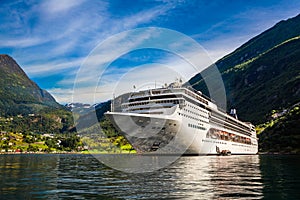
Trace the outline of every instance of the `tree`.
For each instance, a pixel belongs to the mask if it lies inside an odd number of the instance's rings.
[[[27,149],[27,151],[32,152],[37,152],[38,151],[38,147],[36,146],[29,145]]]

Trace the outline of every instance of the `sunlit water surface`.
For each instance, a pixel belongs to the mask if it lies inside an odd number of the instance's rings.
[[[74,199],[242,199],[300,199],[300,156],[286,155],[263,155],[241,156],[205,156],[181,157],[172,165],[155,172],[138,174],[121,172],[107,167],[90,155],[0,155],[0,199],[63,199],[67,198]]]

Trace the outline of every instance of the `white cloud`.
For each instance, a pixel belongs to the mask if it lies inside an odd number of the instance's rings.
[[[1,46],[4,47],[17,47],[21,48],[25,47],[34,46],[36,45],[44,42],[45,41],[41,38],[35,37],[37,38],[30,38],[26,37],[26,38],[13,39],[9,38],[1,39],[0,42]]]
[[[97,85],[97,81],[94,86],[88,86],[75,88],[73,102],[81,102],[88,103],[92,104],[105,101],[111,99],[113,95],[117,96],[127,92],[133,92],[133,85],[135,85],[137,89],[136,90],[148,89],[149,88],[160,87],[166,83],[174,82],[176,78],[182,77],[179,73],[170,66],[164,65],[157,63],[151,63],[153,64],[142,65],[134,67],[128,70],[121,75],[117,77],[113,74],[104,75],[104,76],[100,78],[100,81]],[[61,93],[62,96],[65,96],[65,93]],[[158,71],[160,73],[153,73]],[[182,81],[187,81],[186,79]]]
[[[62,71],[69,70],[69,71],[76,70],[78,69],[83,60],[83,58],[76,58],[78,59],[70,60],[63,60],[45,63],[38,64],[27,66],[25,66],[26,71],[29,75],[33,77],[37,76],[41,77],[42,76],[47,76],[61,73]]]
[[[58,89],[50,89],[50,91],[56,92],[55,95],[63,98],[64,92],[69,95],[68,91],[75,81],[74,77],[79,67],[92,48],[101,42],[105,42],[106,38],[123,31],[150,24],[163,15],[163,20],[167,20],[171,16],[169,11],[176,7],[181,2],[169,2],[152,7],[144,8],[138,12],[127,12],[127,15],[117,17],[110,11],[110,1],[90,1],[87,3],[83,0],[74,1],[72,0],[49,0],[30,5],[27,1],[28,9],[22,10],[16,9],[22,6],[12,6],[12,9],[4,8],[0,8],[0,12],[8,12],[13,17],[8,21],[3,20],[3,22],[0,26],[1,31],[0,36],[0,46],[5,47],[12,48],[13,55],[17,61],[21,61],[21,65],[31,77],[39,76],[44,77],[57,74],[64,73],[65,78],[62,80],[58,80],[52,84],[60,86],[61,93]],[[275,21],[294,15],[296,8],[279,13],[276,9],[280,10],[275,6],[272,11],[263,8],[254,10],[249,9],[247,12],[237,14],[213,25],[205,32],[192,37],[200,41],[213,61],[218,59],[229,53],[249,39],[272,25]],[[100,64],[107,64],[121,55],[108,45],[99,53],[102,57],[96,56],[88,61],[89,67],[84,72],[84,76],[78,77],[77,82],[87,82],[92,79],[93,81],[98,80],[96,73]],[[197,71],[190,66],[185,60],[170,58],[160,62],[171,67],[173,71],[185,77],[194,75]],[[155,32],[142,33],[134,39],[119,44],[117,38],[114,42],[119,45],[118,48],[125,51],[127,46],[133,48],[139,45],[155,34]],[[192,60],[197,60],[197,64],[201,65],[202,69],[210,64],[210,59],[197,59],[198,54],[188,50],[188,46],[182,50],[183,55]],[[119,69],[113,69],[119,71],[110,73],[119,76],[126,72]],[[173,48],[185,46],[179,42],[172,44]],[[243,28],[243,23],[233,23],[238,20],[243,20],[248,23]],[[219,31],[222,29],[228,30],[228,34]],[[139,77],[131,77],[136,79],[138,83]],[[4,28],[8,30],[6,33],[3,32]],[[192,27],[193,31],[198,30]],[[160,77],[157,73],[156,77]]]
[[[268,7],[260,7],[250,8],[245,11],[237,13],[223,20],[218,22],[205,31],[191,36],[200,42],[200,44],[204,46],[213,61],[215,62],[233,51],[252,38],[275,25],[278,22],[283,19],[286,19],[290,17],[294,17],[298,12],[299,14],[299,9],[294,7],[289,9],[282,10],[280,4],[279,4]]]
[[[159,16],[164,15],[165,15],[168,10],[172,8],[172,7],[167,4],[163,6],[157,6],[151,9],[142,11],[138,13],[125,18],[125,19],[120,22],[121,23],[122,23],[125,29],[135,27],[140,24],[149,22]]]
[[[56,100],[58,102],[62,104],[63,104],[67,103],[72,102],[73,89],[67,88],[51,88],[47,90],[47,91],[51,93],[51,94]]]
[[[155,80],[161,84],[173,82],[176,77],[182,77],[184,81],[188,81],[190,78],[204,69],[212,63],[204,49],[195,41],[177,32],[164,29],[151,28],[149,29],[139,29],[132,31],[125,32],[110,38],[99,45],[83,63],[79,71],[75,80],[76,84],[75,88],[76,96],[75,101],[86,101],[88,96],[92,94],[102,94],[96,97],[97,101],[108,100],[103,98],[111,97],[113,92],[107,92],[112,90],[113,88],[117,88],[118,92],[114,92],[119,95],[125,92],[135,84],[141,85],[152,82],[154,84]],[[142,66],[143,70],[134,70],[136,69],[128,71],[121,66],[114,68],[110,68],[108,73],[106,67],[120,56],[132,50],[149,47],[156,48],[176,54],[170,58],[163,58],[160,63],[168,66],[168,72],[164,73],[164,67],[158,64],[154,65],[151,69],[147,66]],[[95,89],[99,79],[101,79],[100,85],[98,89],[101,88],[101,92],[96,92]],[[124,80],[124,77],[129,77],[131,78]],[[117,85],[121,80],[122,84]],[[103,96],[103,94],[107,94],[109,96]],[[132,75],[132,71],[136,72]],[[116,70],[116,72],[111,71]]]
[[[25,63],[26,70],[31,76],[53,74],[67,68],[71,65],[78,64],[77,67],[79,67],[80,63],[68,62],[62,61],[63,57],[73,52],[77,52],[83,56],[87,55],[88,51],[94,47],[94,46],[108,37],[124,30],[134,28],[139,25],[150,21],[158,16],[163,14],[168,9],[167,6],[158,6],[120,19],[116,19],[106,10],[108,6],[102,2],[96,2],[104,6],[99,9],[98,5],[94,8],[90,4],[91,12],[78,12],[73,8],[78,8],[85,5],[83,1],[44,1],[39,5],[32,6],[30,11],[25,20],[33,17],[38,18],[37,22],[27,34],[19,36],[12,36],[14,39],[2,37],[1,46],[5,47],[20,48],[28,48],[22,52],[21,64]],[[57,13],[57,19],[47,17],[48,15]],[[64,13],[61,19],[59,16],[61,16],[60,12]],[[40,63],[33,65],[30,63]],[[74,17],[74,12],[77,13]],[[41,11],[37,9],[42,8]],[[96,12],[96,10],[102,12]],[[80,49],[82,53],[79,53]]]
[[[22,55],[21,63],[30,77],[42,76],[46,77],[52,75],[64,73],[65,78],[52,85],[60,86],[60,88],[47,88],[56,98],[60,102],[65,102],[70,99],[70,87],[73,87],[74,82],[86,81],[94,72],[91,68],[95,64],[99,65],[119,56],[114,53],[112,49],[108,49],[104,54],[103,52],[100,61],[98,56],[90,63],[90,67],[86,72],[87,74],[80,79],[73,78],[84,59],[84,54],[87,50],[92,48],[101,41],[114,34],[125,30],[135,28],[141,24],[149,22],[170,9],[166,6],[160,6],[146,10],[140,12],[132,15],[126,16],[120,19],[114,19],[107,10],[107,5],[103,5],[101,13],[90,14],[94,12],[80,12],[74,19],[74,14],[80,5],[84,5],[82,0],[81,2],[72,1],[69,5],[67,1],[60,2],[54,1],[42,2],[40,6],[36,6],[32,8],[31,17],[37,14],[39,14],[37,23],[30,32],[30,35],[23,35],[13,40],[7,40],[3,41],[2,45],[17,48],[28,48]],[[122,44],[124,48],[129,46],[134,47],[147,38],[151,33],[140,35],[139,39]],[[64,55],[78,50],[82,51],[82,57],[73,60],[65,59]],[[38,45],[41,45],[36,48],[31,48]],[[43,8],[38,11],[37,8]]]
[[[150,30],[146,31],[142,31],[137,34],[133,35],[131,31],[122,33],[109,38],[109,39],[104,41],[93,50],[90,55],[86,58],[77,74],[76,83],[79,85],[85,85],[83,86],[94,84],[95,80],[96,80],[104,73],[106,68],[110,63],[129,51],[136,49],[140,45],[152,35],[155,34]]]
[[[80,6],[83,2],[84,4],[85,0],[46,0],[48,1],[43,1],[40,8],[44,10],[44,12],[54,15],[64,12],[68,12],[69,10],[74,9],[74,8]]]
[[[240,36],[224,36],[216,37],[210,40],[208,40],[202,43],[202,44],[207,52],[212,61],[215,62],[217,61],[226,55],[227,55],[232,52],[239,47],[248,40],[254,36],[251,35],[244,35]]]
[[[182,78],[184,82],[188,81],[191,77],[200,72],[200,71],[189,64],[186,60],[173,56],[168,58],[164,58],[156,63],[130,67],[132,68],[119,68],[110,66],[100,78],[95,71],[89,71],[83,76],[79,77],[76,81],[78,87],[75,87],[75,102],[79,101],[92,104],[110,99],[113,95],[113,94],[117,96],[124,93],[133,91],[132,90],[134,84],[138,90],[143,89],[154,88],[155,86],[160,87],[166,83],[174,82],[176,78]],[[194,52],[189,52],[192,56],[198,55]]]

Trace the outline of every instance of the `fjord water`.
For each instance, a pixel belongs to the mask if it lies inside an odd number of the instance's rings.
[[[63,199],[67,198],[74,199],[242,199],[300,199],[300,156],[292,155],[262,155],[240,156],[205,156],[181,157],[175,163],[168,167],[152,173],[136,174],[126,173],[109,168],[102,164],[91,155],[53,155],[0,155],[0,199]]]

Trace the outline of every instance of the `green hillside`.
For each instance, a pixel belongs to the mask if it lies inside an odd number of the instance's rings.
[[[260,151],[265,152],[279,152],[286,153],[284,152],[300,153],[300,146],[299,148],[300,140],[300,108],[299,104],[294,106],[290,109],[280,112],[280,117],[275,115],[279,113],[274,113],[272,120],[258,127],[262,129],[259,135],[259,141],[260,139],[259,145]]]
[[[93,130],[93,125],[100,122],[102,130],[102,133],[106,135],[107,139],[104,139],[100,133],[96,133],[96,138],[84,137],[84,133],[79,137],[74,126],[73,116],[71,111],[65,107],[57,103],[53,97],[46,91],[41,89],[37,84],[31,81],[14,59],[7,55],[0,55],[0,152],[53,152],[80,151],[88,148],[94,152],[134,152],[132,148],[125,139],[116,132],[111,123],[103,117],[103,113],[109,109],[110,105],[110,101],[99,104],[86,110],[79,108],[74,110],[75,119],[80,118],[76,122],[78,127],[86,127],[84,131],[88,136]],[[98,119],[94,120],[90,120],[95,109]]]
[[[37,84],[30,80],[14,59],[7,55],[0,55],[0,153],[11,152],[54,152],[77,151],[83,149],[82,144],[76,134],[74,134],[75,129],[73,123],[72,113],[64,107],[57,103],[53,97],[46,91],[41,89]]]
[[[36,83],[30,80],[23,70],[19,66],[10,56],[6,55],[0,55],[0,116],[8,115],[27,114],[33,113],[37,113],[41,110],[49,107],[52,108],[61,108],[61,107],[50,94],[46,91],[39,88]]]
[[[245,62],[252,59],[278,45],[291,38],[299,36],[300,32],[300,14],[293,18],[287,20],[283,20],[276,24],[276,25],[253,38],[231,53],[225,56],[219,60],[215,63],[220,71],[223,72],[235,66]],[[192,77],[189,81],[190,84],[197,86],[202,78],[200,74],[195,75],[197,76]]]
[[[300,88],[299,81],[300,44],[299,40],[300,32],[300,14],[294,18],[280,22],[270,29],[255,37],[230,54],[216,62],[216,64],[221,73],[225,86],[227,98],[227,108],[229,109],[233,107],[237,109],[239,117],[243,120],[251,121],[256,124],[266,121],[266,115],[274,109],[285,108],[299,101],[300,91],[297,89]],[[205,83],[200,73],[188,81],[194,88],[201,91],[205,94],[209,96]],[[209,67],[206,71],[210,71]]]
[[[250,121],[256,125],[267,124],[270,119],[271,113],[275,110],[282,110],[291,107],[300,101],[300,14],[296,17],[282,21],[266,31],[250,40],[233,52],[216,62],[216,65],[221,73],[226,92],[227,102],[227,109],[236,108],[240,119],[246,121]],[[294,142],[300,140],[295,140],[300,134],[300,125],[293,123],[292,131],[288,128],[281,128],[285,126],[289,127],[291,123],[288,119],[276,120],[277,125],[272,128],[267,129],[259,136],[262,138],[278,138],[269,140],[265,139],[260,140],[261,151],[269,151],[272,145],[277,152],[281,149],[292,151],[296,151],[295,146],[286,142],[289,138]],[[204,81],[206,77],[202,77],[200,73],[189,80],[189,83],[196,89],[201,91],[206,95],[210,96]],[[293,116],[299,124],[299,115],[291,112],[289,116]],[[285,136],[285,140],[280,140],[277,134]],[[211,66],[204,71],[210,72]]]
[[[228,55],[221,59],[216,63],[221,72],[222,72],[234,66],[256,57],[257,56],[282,43],[291,38],[299,36],[300,30],[300,15],[295,17],[287,20],[283,20],[278,23],[273,27],[267,30],[255,37],[250,40],[244,44],[232,53]]]
[[[0,55],[0,131],[13,132],[28,133],[45,134],[49,133],[53,134],[62,133],[68,133],[74,131],[72,117],[72,113],[64,107],[56,102],[54,98],[46,91],[42,89],[35,83],[31,81],[14,59],[7,55]]]
[[[240,118],[251,121],[256,124],[261,123],[267,120],[267,114],[275,109],[286,108],[300,101],[300,37],[286,41],[252,60],[225,71],[222,75],[227,93],[228,103],[230,107],[238,108]]]

